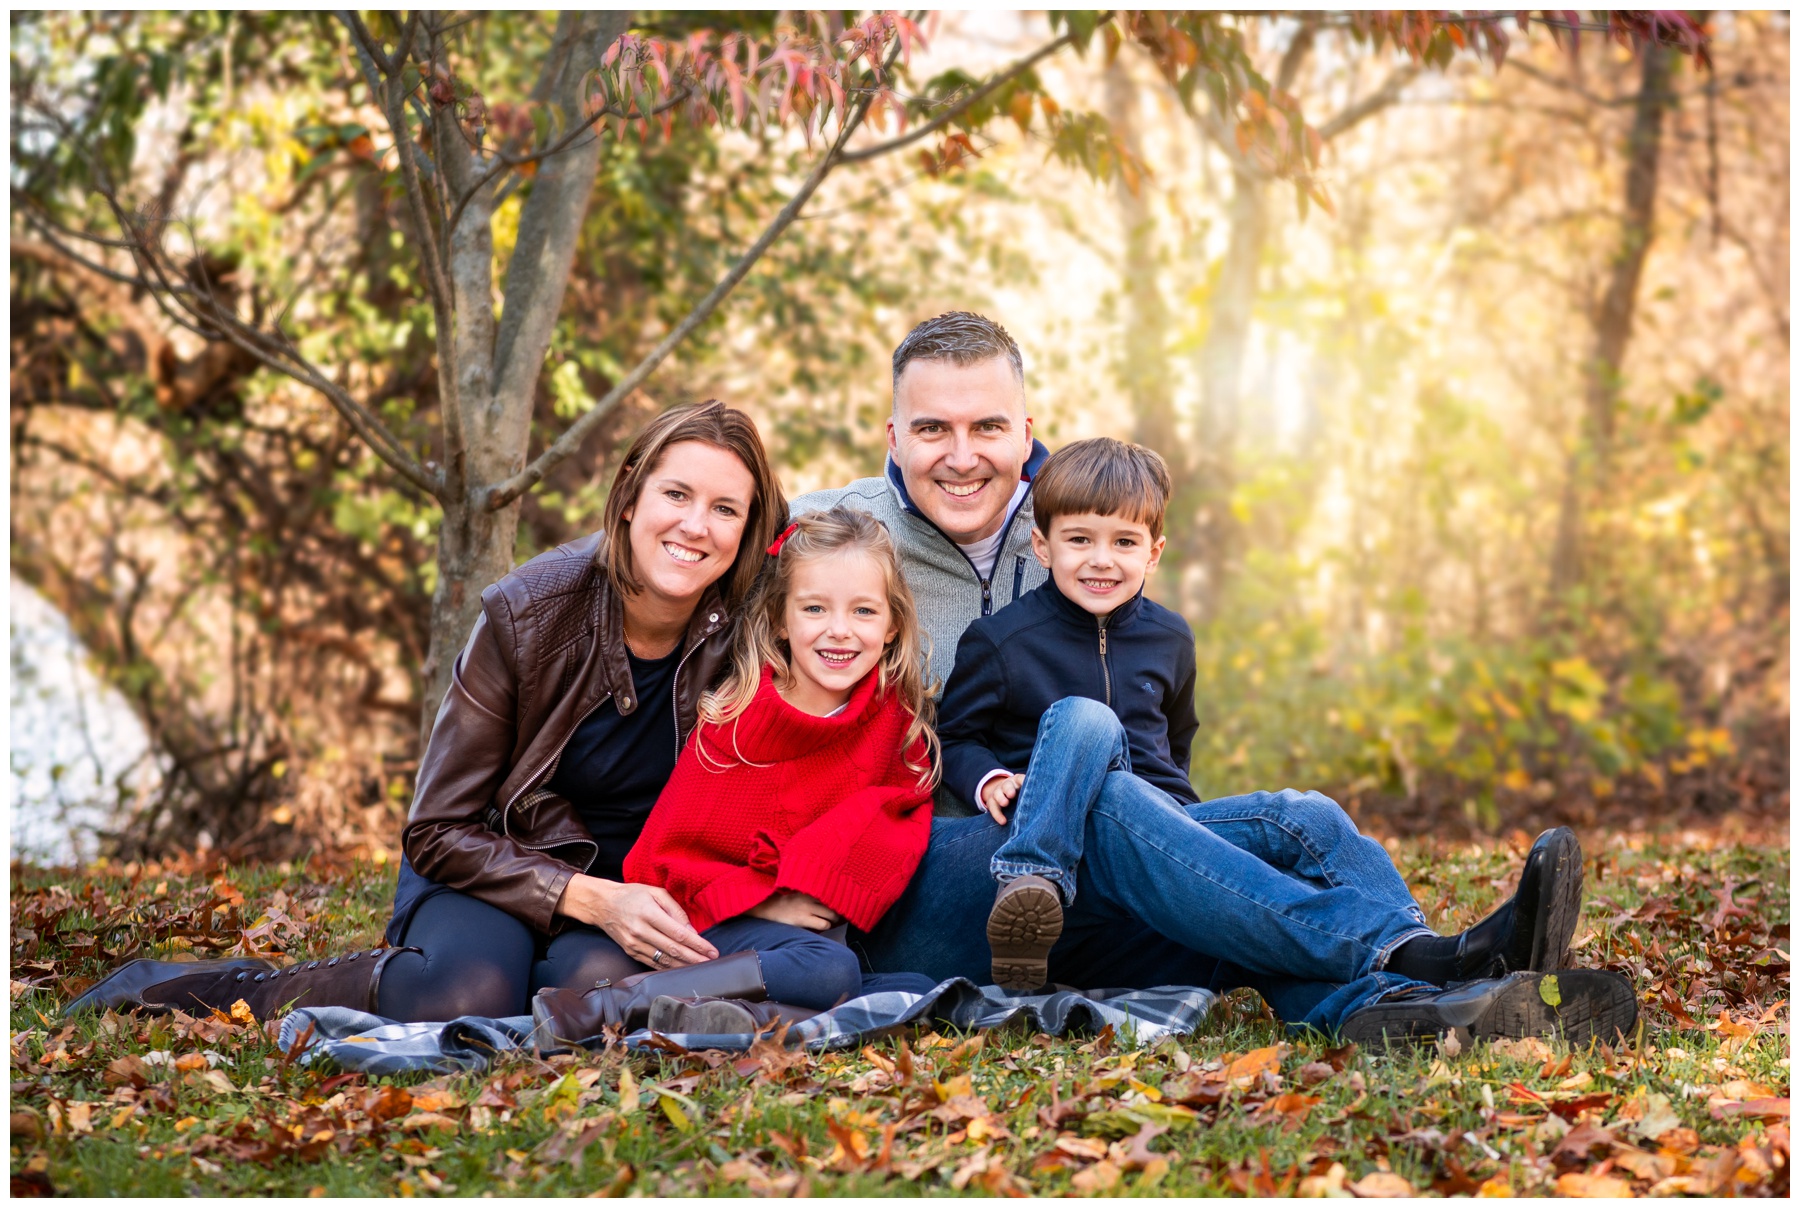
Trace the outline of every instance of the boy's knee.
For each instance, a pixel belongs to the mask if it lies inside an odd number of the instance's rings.
[[[1071,696],[1057,701],[1046,711],[1040,723],[1040,732],[1054,720],[1060,738],[1070,738],[1072,731],[1099,736],[1111,736],[1123,732],[1123,725],[1111,708],[1099,701],[1087,697]]]

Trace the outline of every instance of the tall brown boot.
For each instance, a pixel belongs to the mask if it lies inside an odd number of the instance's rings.
[[[792,1025],[821,1013],[816,1010],[768,1000],[760,1001],[702,997],[669,997],[658,998],[651,1006],[647,1026],[654,1032],[705,1035],[739,1035],[760,1033],[780,1024]]]
[[[244,1001],[259,1021],[274,1017],[295,1006],[315,1007],[340,1006],[375,1013],[380,975],[387,962],[399,952],[420,951],[416,948],[388,948],[359,951],[264,972],[210,970],[184,974],[146,987],[139,996],[146,1007],[229,1010],[239,999]]]
[[[551,987],[540,990],[531,1003],[540,1044],[553,1042],[582,1045],[601,1036],[606,1025],[618,1025],[631,1032],[647,1025],[652,1003],[659,997],[709,997],[761,1001],[767,997],[759,956],[751,950],[692,965],[631,975],[616,982],[604,981],[587,990]]]
[[[149,1006],[162,1010],[166,1008],[146,1003],[142,996],[146,988],[183,975],[256,973],[273,971],[276,967],[270,961],[254,958],[242,958],[183,962],[140,958],[124,964],[93,985],[65,1008],[62,1013],[66,1017],[88,1009],[129,1009]]]

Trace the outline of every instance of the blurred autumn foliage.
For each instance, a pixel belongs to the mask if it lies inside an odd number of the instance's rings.
[[[1032,410],[1049,444],[1105,431],[1155,445],[1178,478],[1168,557],[1152,588],[1196,622],[1203,673],[1194,777],[1204,793],[1293,784],[1337,794],[1371,827],[1492,830],[1556,818],[1643,824],[1701,810],[1787,811],[1787,18],[1780,14],[1519,14],[1467,13],[1079,13],[903,18],[896,15],[630,13],[582,85],[583,125],[555,102],[548,65],[599,18],[511,13],[345,19],[305,13],[21,13],[12,22],[12,551],[14,571],[52,600],[148,729],[162,775],[111,837],[116,854],[143,857],[205,837],[241,855],[392,849],[433,696],[493,570],[590,529],[621,442],[661,406],[716,395],[755,412],[796,492],[872,471],[881,462],[888,350],[915,320],[953,306],[995,313],[1025,346]],[[593,185],[549,200],[570,151],[589,156]],[[512,339],[541,352],[504,373]]]

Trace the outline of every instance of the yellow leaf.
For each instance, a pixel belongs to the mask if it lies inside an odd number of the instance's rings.
[[[630,1113],[637,1111],[640,1105],[640,1096],[636,1080],[628,1067],[622,1067],[618,1089],[619,1097],[619,1112]]]
[[[659,1095],[660,1105],[664,1113],[680,1132],[690,1132],[694,1126],[680,1106],[672,1096],[665,1094]]]
[[[253,1012],[245,1000],[240,998],[233,1002],[229,1012],[232,1019],[237,1023],[249,1026],[253,1026],[257,1021]]]
[[[974,1092],[970,1075],[961,1073],[943,1082],[934,1082],[934,1087],[941,1101],[947,1102],[958,1095],[973,1096]]]

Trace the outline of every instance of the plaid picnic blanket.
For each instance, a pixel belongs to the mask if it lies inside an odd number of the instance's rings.
[[[1202,988],[1173,986],[1134,990],[1065,990],[1045,995],[1011,996],[993,986],[979,987],[964,979],[952,977],[922,995],[895,991],[865,995],[791,1027],[786,1043],[816,1051],[852,1048],[901,1025],[932,1020],[964,1030],[995,1028],[1020,1017],[1045,1033],[1096,1032],[1111,1024],[1123,1045],[1153,1045],[1167,1036],[1192,1033],[1212,1007],[1217,995]],[[346,1007],[300,1008],[283,1018],[278,1041],[285,1052],[306,1036],[302,1063],[328,1059],[344,1069],[382,1075],[411,1071],[449,1072],[484,1069],[498,1052],[533,1045],[533,1020],[529,1015],[500,1018],[466,1016],[446,1022],[401,1023]],[[756,1038],[750,1035],[673,1034],[665,1038],[689,1049],[747,1050]],[[629,1049],[650,1047],[653,1034],[643,1029],[622,1038]]]

